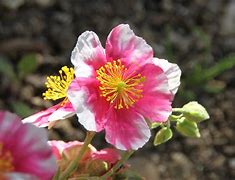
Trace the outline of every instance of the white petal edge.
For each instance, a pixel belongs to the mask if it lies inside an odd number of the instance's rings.
[[[75,113],[76,112],[71,111],[67,111],[62,108],[60,108],[58,109],[49,116],[48,121],[49,122],[60,120],[66,119],[73,116]]]
[[[71,57],[71,61],[75,68],[75,73],[76,77],[89,77],[92,73],[92,69],[88,64],[87,66],[86,61],[92,59],[93,56],[94,58],[97,52],[97,48],[103,49],[103,48],[96,33],[95,33],[91,31],[85,31],[85,32],[81,34],[78,38],[77,42],[72,52]],[[104,49],[103,52],[105,55]]]
[[[40,122],[35,123],[35,122],[40,116],[44,116],[42,115],[48,113],[44,111],[41,112],[37,113],[26,118],[22,120],[22,123],[32,123],[36,126],[41,127],[47,127],[48,125],[48,123],[44,123],[40,125],[39,126]]]
[[[178,65],[173,63],[168,62],[167,60],[163,59],[154,58],[153,60],[154,64],[160,67],[164,72],[167,77],[168,81],[169,89],[173,95],[175,95],[177,91],[179,86],[180,86],[180,83],[181,71]]]
[[[86,95],[85,91],[81,90],[69,90],[67,93],[68,98],[69,100],[72,104],[75,110],[76,114],[78,117],[78,121],[89,131],[97,131],[95,117],[91,110],[85,105],[85,102],[87,98]]]

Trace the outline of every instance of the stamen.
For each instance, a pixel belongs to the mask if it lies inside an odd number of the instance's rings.
[[[13,162],[13,158],[11,153],[9,152],[11,151],[5,151],[4,153],[3,149],[3,145],[4,144],[0,143],[0,173],[2,172],[6,173],[7,172],[12,172],[14,169]]]
[[[116,60],[118,61],[109,62],[104,65],[97,70],[97,80],[99,80],[100,84],[99,88],[101,92],[100,95],[106,98],[106,100],[115,105],[114,107],[117,109],[127,108],[127,109],[131,106],[142,97],[142,91],[143,83],[145,79],[145,77],[140,74],[136,74],[136,70],[131,72],[122,64],[121,60]]]
[[[66,95],[68,88],[70,84],[74,78],[74,70],[73,68],[69,68],[66,66],[63,66],[59,72],[60,76],[51,76],[47,77],[47,81],[45,84],[48,89],[44,94],[43,92],[44,99],[47,100],[52,99],[50,100],[55,100],[66,97],[68,95]]]

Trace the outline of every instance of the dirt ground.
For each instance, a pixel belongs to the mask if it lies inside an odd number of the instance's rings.
[[[179,107],[192,100],[196,100],[207,107],[211,119],[200,124],[201,135],[200,139],[185,138],[175,132],[172,140],[163,145],[156,147],[152,146],[152,138],[146,146],[136,153],[130,161],[132,168],[149,180],[168,179],[176,180],[187,179],[211,179],[215,180],[235,179],[235,65],[235,1],[231,0],[145,0],[123,0],[119,1],[97,0],[16,0],[12,1],[0,0],[0,7],[0,97],[0,109],[7,109],[17,113],[23,117],[52,105],[53,102],[42,100],[41,95],[45,90],[44,84],[47,75],[56,74],[62,65],[71,66],[70,55],[78,36],[87,29],[96,32],[103,45],[110,30],[116,25],[122,23],[128,23],[138,36],[142,37],[153,47],[156,57],[167,59],[178,64],[182,70],[182,83],[173,105]],[[50,139],[57,139],[72,140],[77,139],[83,140],[84,130],[74,118],[60,124],[54,129],[49,131]],[[28,73],[21,75],[28,69],[23,65],[19,65],[23,58],[35,59],[33,67]],[[94,144],[99,148],[107,146],[104,142],[104,137],[102,133],[95,140]]]

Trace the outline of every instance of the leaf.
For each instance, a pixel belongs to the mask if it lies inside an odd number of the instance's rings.
[[[204,68],[204,69],[199,65],[195,66],[194,70],[190,76],[188,76],[187,80],[186,78],[186,82],[191,85],[197,85],[203,82],[206,82],[213,79],[224,72],[226,70],[228,70],[234,67],[235,65],[235,54],[233,54],[219,60],[215,65],[209,68]]]
[[[17,66],[18,70],[19,76],[21,79],[28,75],[29,74],[35,71],[37,67],[37,61],[36,54],[28,54],[24,56],[23,56],[21,60],[19,62]]]
[[[173,134],[172,135],[172,130],[168,127],[164,127],[159,131],[158,132],[155,137],[154,141],[154,145],[156,146],[166,142],[170,139],[171,139]]]
[[[4,74],[3,75],[8,77],[11,81],[16,80],[16,75],[14,71],[13,66],[11,62],[4,58],[0,58],[0,73]]]
[[[213,79],[215,77],[219,75],[226,70],[233,68],[235,65],[235,54],[231,55],[227,57],[225,57],[221,59],[220,59],[218,63],[207,70],[204,71],[207,72],[203,75],[205,76],[204,79],[207,80]]]
[[[195,122],[185,119],[187,118],[182,118],[181,120],[177,122],[176,126],[176,130],[181,134],[185,136],[192,137],[200,138],[198,137],[200,137],[200,133],[197,125]]]
[[[19,102],[15,102],[11,103],[11,104],[13,111],[21,117],[24,118],[32,114],[33,112],[33,111],[28,105],[23,102],[17,101]]]

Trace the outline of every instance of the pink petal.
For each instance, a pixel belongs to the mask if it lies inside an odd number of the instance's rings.
[[[124,64],[129,64],[133,63],[137,65],[150,62],[153,57],[153,52],[152,47],[148,45],[144,39],[135,35],[128,25],[121,24],[114,28],[110,33],[107,39],[106,44],[106,56],[108,60],[115,60],[122,59],[122,61],[126,63]]]
[[[12,138],[12,137],[16,137],[15,134],[15,133],[21,126],[21,122],[18,116],[12,113],[10,113],[6,111],[5,112],[1,111],[0,112],[0,142],[7,141],[5,142],[10,142]],[[7,144],[3,146],[11,146],[11,144]]]
[[[105,127],[106,135],[105,137],[107,142],[108,142],[113,145],[117,148],[121,150],[131,150],[129,149],[136,150],[141,147],[149,140],[150,136],[150,131],[148,126],[143,116],[137,113],[131,109],[125,110],[126,109],[122,109],[117,111],[115,110],[110,111],[107,115],[108,116],[108,120]]]
[[[106,148],[104,149],[103,149],[99,151],[97,151],[92,154],[92,159],[94,160],[98,160],[96,159],[100,160],[105,161],[109,163],[114,164],[120,159],[120,156],[117,150],[112,148]]]
[[[99,84],[97,80],[94,78],[76,78],[71,84],[69,89],[68,92],[68,97],[76,111],[77,115],[79,119],[78,120],[87,130],[92,131],[102,131],[106,122],[106,113],[109,107],[109,104],[104,98],[100,97],[99,88],[98,89]]]
[[[3,180],[39,180],[39,178],[33,175],[24,173],[12,172],[13,173],[8,173],[4,174],[4,177],[1,176],[2,179],[3,177]]]
[[[52,141],[48,141],[48,143],[51,147],[52,151],[55,156],[57,160],[61,159],[62,156],[61,156],[64,149],[66,145],[66,144],[65,142],[60,140],[61,141],[53,140]]]
[[[181,71],[178,65],[173,63],[169,63],[167,60],[163,59],[154,58],[153,60],[154,64],[162,68],[168,79],[168,82],[169,88],[172,94],[175,95],[177,91],[180,84]]]
[[[48,121],[51,122],[55,121],[60,120],[66,119],[74,115],[75,113],[75,111],[71,103],[68,100],[68,102],[62,105],[60,105],[60,107],[49,116]]]
[[[65,119],[74,115],[75,113],[73,107],[70,102],[64,103],[62,107],[60,103],[47,109],[30,116],[22,120],[24,121],[21,122],[26,123],[32,123],[37,126],[40,127],[45,127],[49,125],[49,123],[54,121],[61,120]]]
[[[53,152],[57,159],[58,160],[60,160],[62,157],[62,153],[66,158],[68,160],[70,160],[75,158],[79,153],[84,143],[82,142],[76,141],[72,141],[65,143],[67,142],[54,140],[52,141],[48,141],[49,144],[52,148]],[[86,153],[83,156],[82,160],[84,161],[91,158],[91,154],[96,152],[97,150],[91,145],[89,145],[87,151],[86,149]]]
[[[93,71],[97,69],[101,66],[106,62],[105,53],[105,52],[100,42],[98,37],[95,33],[90,31],[86,31],[79,36],[75,47],[72,53],[71,57],[71,61],[75,68],[75,71],[76,77],[88,77],[92,74],[96,72]]]
[[[146,118],[152,121],[161,122],[163,122],[167,120],[169,115],[171,114],[171,103],[172,95],[169,90],[168,81],[166,76],[161,68],[153,64],[148,64],[141,68],[143,68],[141,73],[145,78],[143,90],[142,95],[144,96],[136,102],[133,107],[137,112],[141,114]]]
[[[54,174],[56,170],[56,164],[55,159],[50,148],[47,143],[47,134],[45,129],[38,128],[31,124],[22,124],[18,117],[8,112],[0,112],[0,142],[3,143],[3,147],[5,150],[10,151],[13,158],[15,172],[22,172],[27,174],[31,174],[35,175],[41,179],[46,180],[51,179]]]

